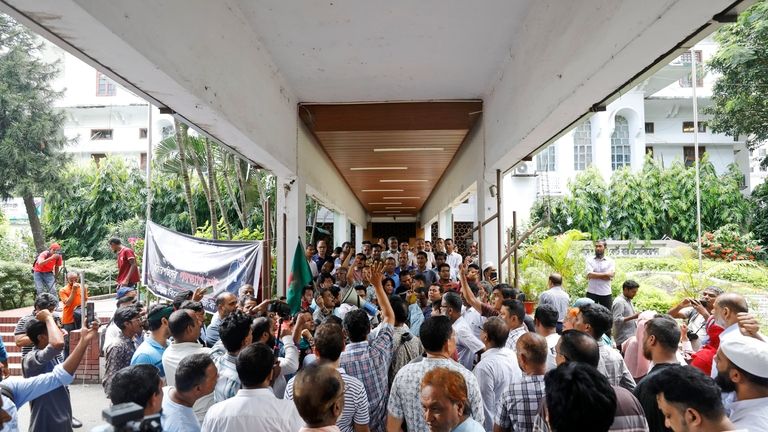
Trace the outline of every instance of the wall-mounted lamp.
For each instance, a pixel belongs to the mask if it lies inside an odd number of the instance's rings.
[[[495,198],[497,193],[497,186],[495,185],[490,185],[489,188],[489,192],[492,198]]]

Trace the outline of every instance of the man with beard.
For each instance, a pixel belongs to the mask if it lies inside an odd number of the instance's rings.
[[[725,293],[717,297],[712,312],[716,324],[723,328],[723,332],[719,336],[721,344],[731,337],[737,337],[741,336],[741,332],[739,328],[739,315],[748,313],[748,305],[744,297],[735,293]],[[713,361],[710,375],[713,379],[717,375],[717,371],[715,359]]]
[[[284,348],[285,357],[281,357],[275,358],[279,366],[279,372],[275,372],[271,386],[280,400],[285,392],[287,381],[286,375],[290,376],[296,373],[299,367],[299,354],[298,347],[303,330],[307,328],[307,323],[312,320],[308,313],[303,313],[298,315],[296,323],[293,327],[291,332],[281,330],[282,334],[281,341]],[[276,347],[275,327],[280,327],[271,318],[261,317],[255,319],[251,327],[252,331],[252,343],[263,343],[270,347]]]
[[[725,407],[730,413],[729,417],[734,424],[736,429],[742,429],[750,431],[768,431],[768,344],[755,338],[738,336],[723,341],[715,357],[717,372],[716,382],[724,392],[735,392],[736,400]]]
[[[606,240],[599,240],[594,244],[595,252],[595,256],[588,258],[586,263],[587,271],[588,286],[586,296],[597,303],[602,305],[610,310],[612,306],[611,286],[610,285],[615,272],[615,266],[613,260],[605,257]]]
[[[665,418],[659,407],[656,396],[656,390],[657,386],[654,381],[662,370],[674,367],[681,367],[676,355],[681,336],[679,327],[676,321],[669,316],[659,315],[645,323],[645,333],[643,341],[643,355],[655,365],[649,372],[638,384],[633,393],[641,404],[645,413],[650,432],[660,432],[669,430],[665,425]]]
[[[707,326],[712,325],[709,321],[716,299],[723,292],[719,287],[711,286],[703,289],[700,299],[686,298],[667,312],[674,318],[686,320],[687,328],[693,351],[699,351],[708,338]]]

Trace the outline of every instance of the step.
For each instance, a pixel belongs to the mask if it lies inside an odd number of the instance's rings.
[[[22,353],[20,352],[8,352],[8,363],[11,364],[20,364],[22,359]]]
[[[10,365],[9,363],[10,375],[13,376],[22,376],[22,372],[21,365],[20,363],[11,363]]]
[[[11,332],[7,333],[3,331],[0,335],[2,336],[2,340],[4,344],[7,348],[8,344],[13,345],[15,344],[15,335]]]
[[[16,323],[0,323],[0,333],[12,333],[15,331]]]

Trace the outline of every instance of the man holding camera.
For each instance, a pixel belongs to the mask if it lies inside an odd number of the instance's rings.
[[[33,266],[33,275],[37,296],[44,292],[47,292],[56,295],[55,284],[55,280],[58,275],[59,271],[63,264],[63,260],[61,254],[61,246],[57,243],[52,243],[48,249],[39,254]]]
[[[688,338],[690,341],[694,352],[699,350],[708,339],[707,330],[709,319],[712,314],[712,310],[716,299],[723,292],[719,287],[711,286],[704,289],[699,299],[689,298],[685,298],[678,304],[668,311],[669,315],[678,319],[685,319],[688,330]]]

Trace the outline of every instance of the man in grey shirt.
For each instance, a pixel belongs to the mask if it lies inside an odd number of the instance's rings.
[[[638,292],[639,284],[632,280],[626,280],[622,286],[623,293],[615,298],[612,305],[613,327],[613,334],[616,344],[620,351],[623,351],[622,346],[623,342],[635,335],[637,328],[637,319],[640,315],[635,310],[631,302]]]
[[[25,378],[34,377],[46,373],[52,372],[56,365],[62,363],[61,354],[65,344],[63,334],[56,323],[53,316],[46,308],[37,313],[35,319],[29,321],[26,333],[34,345],[33,349],[23,358],[22,367]],[[31,410],[30,427],[30,432],[39,431],[72,431],[72,411],[69,393],[64,385],[30,401]]]
[[[558,334],[562,333],[563,323],[567,313],[570,303],[570,296],[562,289],[562,276],[557,273],[551,273],[548,279],[548,289],[539,295],[539,305],[549,304],[557,310],[558,316],[556,329]]]

